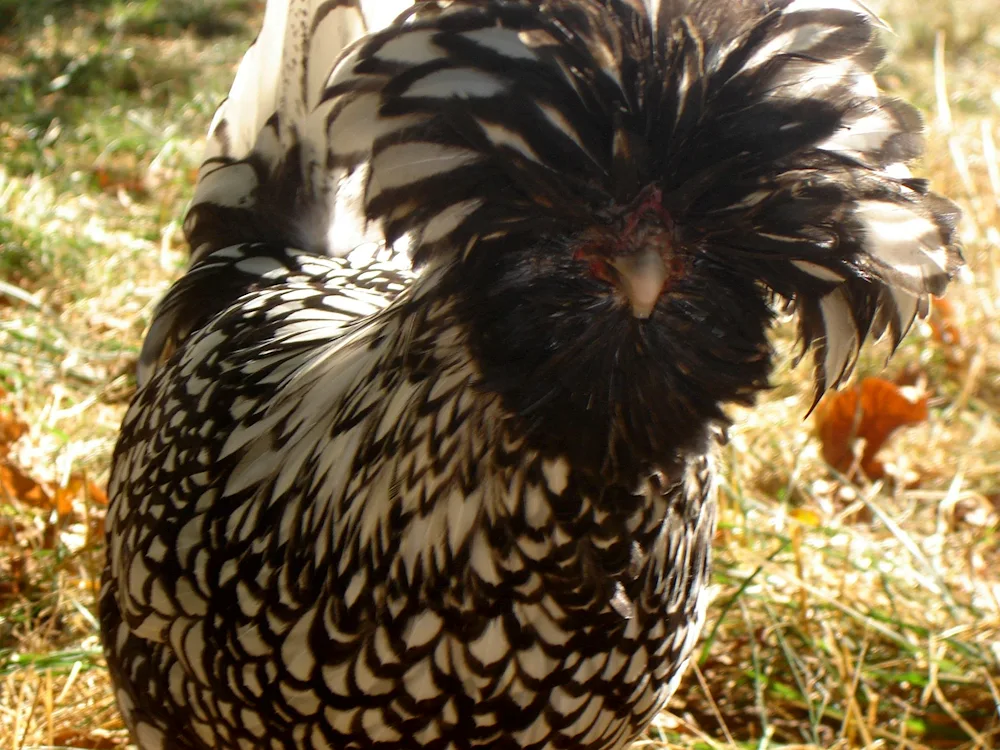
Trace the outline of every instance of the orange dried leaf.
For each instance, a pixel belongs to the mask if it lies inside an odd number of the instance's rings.
[[[854,444],[862,438],[866,444],[859,465],[866,475],[874,479],[884,476],[884,467],[875,457],[893,432],[903,426],[916,424],[925,421],[928,415],[926,394],[914,399],[908,397],[900,387],[890,381],[879,378],[866,378],[856,387],[827,395],[816,410],[816,422],[824,459],[837,470],[846,473],[851,472],[855,458]]]
[[[38,482],[18,467],[7,461],[0,461],[0,499],[22,502],[41,509],[51,509],[54,503],[52,495],[44,485]]]
[[[954,307],[950,301],[944,298],[932,298],[931,314],[928,319],[932,332],[933,339],[946,347],[963,347],[961,332],[956,322]]]
[[[54,493],[56,510],[60,518],[64,518],[73,512],[73,501],[77,499],[92,496],[91,489],[94,483],[87,479],[87,475],[79,470],[70,475],[65,487],[56,487]]]
[[[104,734],[92,733],[74,729],[65,729],[55,733],[53,739],[54,745],[78,748],[82,750],[117,750],[125,745],[125,741],[121,738]]]
[[[77,493],[73,491],[73,487],[56,487],[54,493],[54,503],[59,517],[62,518],[67,516],[72,513],[73,507],[73,501]]]
[[[83,472],[75,472],[69,477],[66,486],[55,488],[55,502],[58,514],[61,518],[70,515],[73,511],[73,501],[78,498],[88,498],[102,504],[107,504],[106,496],[92,481],[88,480]],[[93,495],[96,488],[100,492],[98,496]]]
[[[113,193],[123,190],[129,193],[142,196],[148,193],[148,189],[142,178],[136,174],[122,169],[111,170],[104,167],[99,167],[94,170],[95,179],[99,188],[104,192]]]
[[[9,413],[4,412],[0,412],[0,458],[9,455],[11,446],[27,432],[28,428],[26,423]]]
[[[105,490],[102,487],[92,480],[87,480],[87,496],[90,502],[102,506],[107,506],[109,501],[108,497]]]

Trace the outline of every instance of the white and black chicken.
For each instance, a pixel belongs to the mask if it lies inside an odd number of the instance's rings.
[[[911,107],[880,93],[872,73],[882,57],[876,18],[855,0],[493,0],[271,0],[263,26],[215,120],[186,227],[193,262],[159,307],[143,350],[138,393],[124,421],[113,464],[100,624],[119,706],[141,750],[388,748],[623,748],[636,738],[675,690],[702,627],[715,515],[713,450],[726,431],[725,404],[748,404],[769,382],[774,301],[787,299],[797,311],[803,345],[815,349],[817,394],[846,378],[866,337],[887,332],[894,345],[962,263],[955,237],[956,209],[906,169],[921,147],[919,117]]]

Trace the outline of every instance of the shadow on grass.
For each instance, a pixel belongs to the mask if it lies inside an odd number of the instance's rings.
[[[184,32],[203,38],[210,38],[235,33],[242,29],[248,14],[259,11],[263,2],[244,2],[240,0],[37,0],[30,2],[19,0],[0,0],[0,35],[16,46],[17,41],[47,25],[71,26],[79,21],[83,15],[97,16],[108,30],[132,34],[146,34],[155,36],[174,35]]]
[[[115,0],[36,0],[32,3],[21,0],[0,0],[0,35],[11,37],[8,40],[16,44],[18,37],[32,32],[46,23],[47,18],[56,23],[63,23],[79,14],[81,10],[100,12],[112,5]]]

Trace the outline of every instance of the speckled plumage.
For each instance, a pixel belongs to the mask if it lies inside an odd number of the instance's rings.
[[[159,306],[143,349],[138,393],[125,418],[113,465],[100,624],[119,706],[141,750],[359,748],[625,748],[675,690],[702,626],[715,514],[713,450],[725,436],[724,404],[749,402],[767,384],[772,296],[784,297],[798,309],[804,343],[816,347],[817,392],[845,378],[866,335],[889,331],[895,342],[962,261],[953,237],[955,211],[904,167],[919,150],[917,115],[877,91],[870,73],[880,56],[871,15],[852,0],[742,0],[728,4],[682,0],[463,0],[425,3],[393,21],[409,2],[269,2],[263,30],[215,119],[186,229],[193,263]]]

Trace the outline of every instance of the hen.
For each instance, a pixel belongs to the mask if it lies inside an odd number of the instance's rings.
[[[955,238],[956,210],[905,167],[920,152],[920,119],[911,107],[879,93],[872,72],[882,57],[875,17],[854,0],[436,0],[415,4],[370,0],[269,1],[263,26],[210,130],[208,152],[185,225],[192,265],[159,306],[142,353],[138,392],[123,424],[113,464],[100,623],[118,704],[141,750],[357,748],[623,748],[641,733],[677,686],[703,623],[715,512],[713,450],[726,433],[725,404],[748,404],[768,383],[775,302],[795,307],[804,348],[814,348],[817,396],[849,375],[863,339],[887,331],[894,345],[962,262]]]

